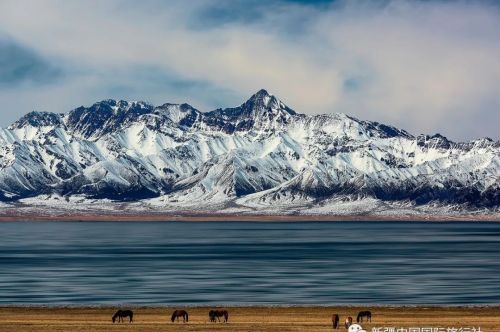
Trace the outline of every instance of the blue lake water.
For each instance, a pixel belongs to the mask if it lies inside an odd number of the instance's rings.
[[[158,304],[456,304],[500,303],[500,223],[346,222],[188,222],[1,222],[0,227],[0,304],[117,304],[121,303],[151,305]]]

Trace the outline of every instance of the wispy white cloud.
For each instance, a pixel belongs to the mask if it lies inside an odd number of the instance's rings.
[[[235,105],[263,86],[301,113],[346,112],[362,118],[394,124],[415,133],[433,133],[438,131],[455,139],[489,136],[499,139],[500,107],[500,33],[500,9],[490,2],[406,1],[320,1],[314,6],[301,1],[202,1],[67,1],[7,1],[0,2],[0,32],[8,35],[20,45],[24,45],[65,72],[65,76],[54,83],[0,89],[0,104],[15,106],[2,109],[1,126],[33,108],[62,111],[103,98],[144,99],[156,103],[169,101],[188,102],[204,110]]]

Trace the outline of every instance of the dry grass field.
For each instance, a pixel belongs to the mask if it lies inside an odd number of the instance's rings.
[[[208,317],[209,307],[186,308],[190,315],[188,323],[172,323],[169,318],[173,308],[134,308],[134,323],[111,323],[111,317],[115,310],[114,308],[43,308],[1,307],[0,312],[0,331],[133,331],[332,331],[331,314],[336,313],[340,314],[341,324],[348,315],[355,319],[358,310],[371,309],[373,316],[373,322],[361,324],[366,331],[371,332],[374,327],[381,328],[380,332],[384,332],[384,328],[403,328],[420,328],[420,332],[450,332],[447,328],[462,328],[461,332],[473,332],[479,328],[484,332],[500,332],[500,307],[447,308],[441,307],[379,307],[371,308],[349,307],[235,307],[229,308],[229,323],[210,323]],[[341,325],[339,332],[347,330]],[[436,329],[424,330],[430,327]]]

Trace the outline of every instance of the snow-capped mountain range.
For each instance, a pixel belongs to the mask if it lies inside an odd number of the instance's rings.
[[[453,142],[438,134],[414,136],[406,131],[375,122],[359,120],[344,114],[306,115],[295,112],[266,90],[260,90],[239,107],[202,112],[187,104],[166,104],[156,106],[143,102],[106,100],[62,114],[43,112],[31,112],[0,132],[0,201],[8,202],[55,197],[68,200],[75,197],[102,200],[155,202],[156,206],[166,206],[169,210],[206,207],[229,208],[246,207],[257,211],[275,206],[300,206],[307,209],[343,201],[374,200],[380,202],[409,204],[413,206],[435,204],[459,206],[464,209],[485,209],[497,211],[500,205],[500,142],[486,138],[464,143]]]

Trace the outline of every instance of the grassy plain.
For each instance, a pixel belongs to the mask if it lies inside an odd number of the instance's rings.
[[[380,332],[384,332],[384,328],[420,328],[422,332],[431,332],[422,328],[433,327],[432,332],[447,332],[447,328],[462,328],[462,332],[474,332],[473,328],[480,328],[482,332],[500,332],[500,306],[490,307],[426,307],[422,306],[412,307],[343,307],[228,307],[229,315],[229,323],[210,323],[208,317],[209,307],[187,307],[190,316],[188,323],[172,323],[169,318],[173,308],[144,308],[140,307],[132,308],[134,315],[134,323],[111,323],[111,317],[116,308],[102,307],[76,308],[32,307],[0,307],[0,331],[14,331],[18,332],[31,331],[194,331],[332,331],[331,317],[334,312],[340,315],[341,325],[337,332],[347,331],[342,323],[348,315],[355,318],[358,311],[368,309],[372,310],[373,318],[372,323],[361,323],[366,332],[371,332],[373,327],[381,328]]]

